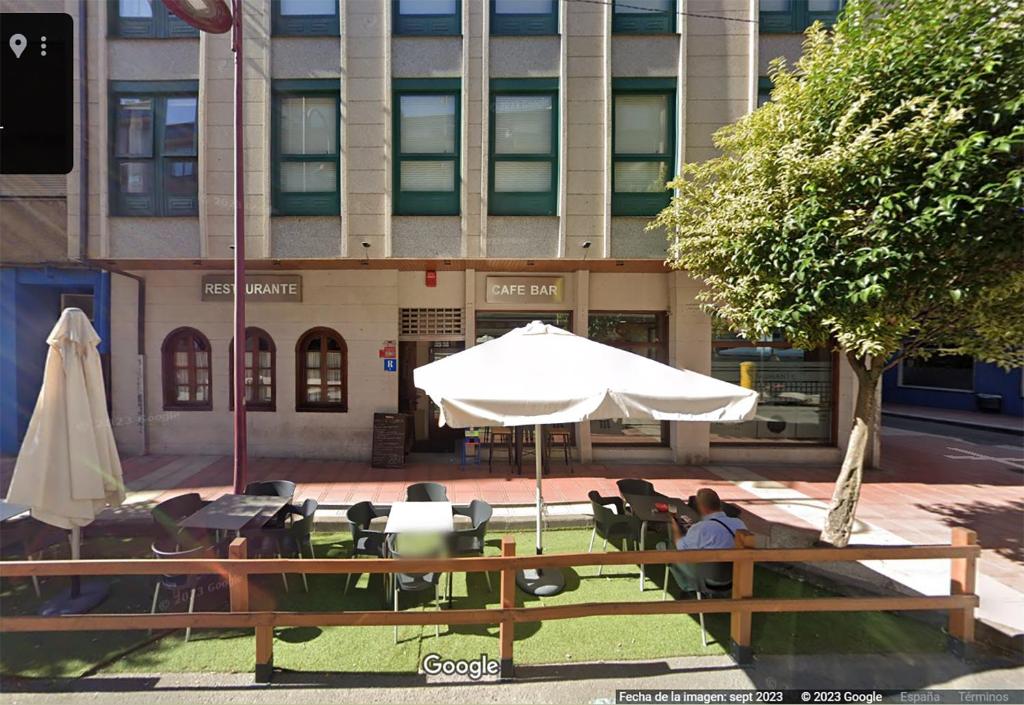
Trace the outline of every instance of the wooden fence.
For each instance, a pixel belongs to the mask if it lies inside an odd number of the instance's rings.
[[[675,551],[634,551],[516,556],[514,539],[503,537],[500,556],[439,559],[247,559],[245,538],[238,538],[230,545],[229,558],[25,561],[0,562],[0,577],[22,577],[190,574],[215,574],[227,577],[230,599],[229,612],[142,614],[89,614],[52,617],[22,616],[0,618],[0,633],[146,629],[247,628],[255,629],[256,681],[269,682],[273,668],[273,631],[275,627],[414,625],[499,625],[501,676],[513,676],[514,624],[594,616],[715,613],[730,613],[731,654],[740,664],[751,661],[751,621],[754,613],[941,610],[948,612],[948,629],[954,647],[964,647],[974,641],[974,611],[979,602],[975,590],[976,564],[980,551],[974,530],[954,528],[951,545],[824,548],[754,549],[752,534],[739,532],[735,549]],[[432,572],[501,572],[499,607],[416,612],[368,611],[292,612],[250,610],[249,576],[285,573],[346,575],[356,573],[423,573]],[[733,562],[732,599],[589,603],[530,607],[516,607],[516,571],[544,567],[575,568],[582,566],[683,563]],[[951,559],[950,596],[881,596],[805,598],[753,598],[754,567],[758,563],[808,563],[876,560],[919,560],[924,559]]]

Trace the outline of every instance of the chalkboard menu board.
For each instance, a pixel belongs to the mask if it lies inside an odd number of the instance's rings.
[[[404,466],[406,441],[406,416],[398,413],[374,413],[371,467],[398,468]]]

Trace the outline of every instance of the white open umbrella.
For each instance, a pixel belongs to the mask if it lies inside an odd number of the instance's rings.
[[[536,537],[538,554],[542,551],[541,523],[543,506],[542,489],[541,425],[618,418],[677,421],[740,422],[754,417],[758,395],[755,391],[687,370],[671,367],[644,357],[580,337],[556,327],[536,321],[505,335],[414,370],[414,381],[441,410],[439,423],[454,427],[535,425],[537,508]]]
[[[100,339],[84,312],[76,308],[67,308],[46,340],[49,346],[42,386],[17,459],[7,497],[9,501],[28,506],[34,519],[71,531],[72,558],[78,560],[80,553],[80,528],[92,522],[105,507],[121,505],[125,496],[122,471],[108,414],[98,346]],[[85,611],[104,598],[105,587],[93,584],[83,594],[76,579],[71,592],[44,608],[44,612],[66,613]]]

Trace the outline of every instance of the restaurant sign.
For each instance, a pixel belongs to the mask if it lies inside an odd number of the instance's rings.
[[[563,302],[564,290],[564,278],[560,276],[487,276],[486,281],[486,303],[542,304],[558,304]]]
[[[302,286],[301,275],[281,274],[253,274],[246,276],[246,295],[249,300],[268,302],[302,302]],[[229,301],[233,299],[234,289],[232,274],[207,274],[202,277],[201,301]]]

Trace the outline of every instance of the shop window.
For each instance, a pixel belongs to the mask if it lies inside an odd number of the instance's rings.
[[[393,34],[400,35],[439,36],[461,34],[461,22],[462,0],[393,0]]]
[[[639,34],[666,34],[675,32],[676,22],[677,0],[613,0],[612,31],[616,33]]]
[[[499,79],[491,81],[489,190],[488,211],[494,215],[556,215],[558,173],[558,79]]]
[[[459,172],[460,164],[460,138],[459,134],[460,114],[460,79],[396,79],[393,83],[395,89],[394,138],[397,156],[394,162],[394,213],[400,215],[458,215],[460,208]]]
[[[109,172],[111,214],[117,216],[194,216],[198,214],[197,99],[198,85],[196,81],[175,82],[116,82],[112,84],[112,135],[111,139],[112,167]]]
[[[194,328],[182,327],[173,331],[165,338],[161,349],[164,405],[164,410],[212,410],[211,391],[211,347],[207,337]]]
[[[903,387],[914,387],[950,391],[972,392],[974,388],[974,357],[967,355],[950,355],[934,354],[927,359],[911,358],[903,360],[899,367],[899,384]]]
[[[492,311],[476,313],[476,344],[482,343],[500,337],[514,329],[525,326],[534,321],[538,321],[571,331],[571,312],[544,311],[540,312],[526,312]]]
[[[133,38],[163,38],[198,37],[198,30],[182,20],[168,10],[161,0],[108,0],[109,35],[114,37]]]
[[[245,365],[245,405],[247,411],[276,411],[276,346],[268,333],[260,328],[250,327],[246,332]],[[233,409],[234,363],[233,346],[234,340],[229,346],[229,408]]]
[[[338,36],[340,31],[339,18],[339,0],[271,0],[272,26],[272,34],[279,36]]]
[[[668,364],[667,315],[661,312],[643,313],[630,312],[626,313],[591,313],[588,322],[588,339],[631,352],[664,364]],[[648,446],[667,446],[669,442],[669,423],[654,420],[634,419],[591,420],[591,436],[593,445]]]
[[[654,215],[670,204],[672,194],[666,187],[667,182],[674,178],[675,126],[675,79],[613,79],[613,124],[612,215]]]
[[[711,423],[711,443],[748,443],[831,444],[834,439],[834,354],[825,348],[809,350],[791,346],[780,334],[756,341],[748,341],[719,329],[713,337],[712,377],[757,390],[760,396],[755,419],[736,424],[728,423]]]
[[[491,14],[490,29],[491,35],[550,35],[558,33],[558,20],[556,0],[490,0],[490,8]]]
[[[287,80],[273,82],[273,148],[272,170],[273,188],[272,203],[274,215],[338,215],[340,211],[340,152],[338,145],[340,111],[338,81],[334,80]]]
[[[846,0],[759,0],[759,15],[760,31],[766,33],[800,33],[816,21],[820,21],[827,26],[834,24]]]
[[[317,327],[308,331],[300,337],[296,347],[296,411],[347,412],[347,345],[341,335],[329,328]]]

